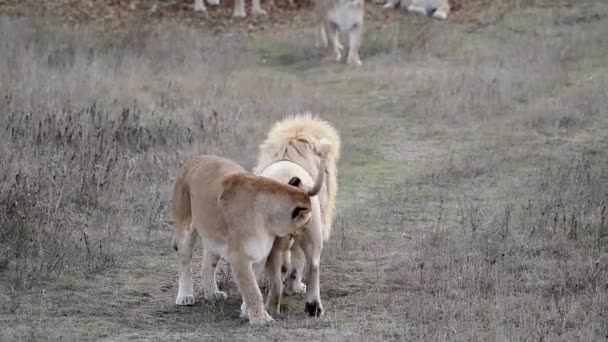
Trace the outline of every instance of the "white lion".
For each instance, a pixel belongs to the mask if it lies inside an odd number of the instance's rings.
[[[320,40],[321,45],[327,49],[328,57],[340,62],[342,57],[342,52],[343,47],[339,40],[339,32],[348,33],[349,45],[349,49],[346,60],[347,64],[358,66],[362,65],[359,52],[360,46],[362,42],[364,18],[364,0],[315,0],[316,19],[319,27],[317,42]]]
[[[398,5],[407,9],[407,11],[418,13],[426,16],[432,13],[432,16],[437,19],[444,20],[448,17],[450,10],[449,0],[388,0],[384,6],[384,8],[394,8]]]
[[[281,267],[285,280],[285,293],[306,291],[306,310],[309,314],[318,316],[324,313],[320,297],[319,278],[319,264],[324,241],[329,239],[331,230],[337,190],[337,162],[339,157],[340,143],[339,135],[331,124],[310,113],[306,113],[287,118],[278,122],[273,126],[264,142],[260,145],[257,166],[252,170],[255,174],[271,178],[303,188],[309,188],[320,173],[325,173],[325,181],[318,196],[311,198],[312,217],[305,232],[291,241],[276,241],[267,262]],[[276,313],[279,309],[281,292],[280,280],[269,277],[270,291],[267,302],[269,310]],[[325,168],[320,169],[320,156],[327,152]],[[303,285],[302,281],[305,265],[306,269],[305,279],[308,286]]]

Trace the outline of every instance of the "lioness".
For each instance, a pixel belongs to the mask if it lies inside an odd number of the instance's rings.
[[[281,120],[276,123],[269,132],[264,142],[260,145],[257,166],[253,169],[253,173],[287,183],[295,187],[305,188],[312,185],[314,178],[326,173],[326,180],[318,197],[311,198],[311,209],[312,217],[302,235],[295,238],[292,246],[286,241],[277,241],[268,258],[268,268],[275,272],[269,276],[270,290],[267,300],[267,308],[274,313],[279,311],[281,294],[280,279],[275,276],[282,265],[285,278],[285,293],[306,291],[306,302],[305,309],[309,315],[319,316],[323,314],[323,308],[320,296],[320,286],[319,282],[320,272],[319,265],[324,241],[329,240],[337,191],[337,162],[339,157],[340,139],[336,130],[327,122],[308,113]],[[327,151],[327,160],[324,165],[318,166],[319,150]],[[308,286],[301,283],[306,264],[305,280]]]
[[[199,234],[204,245],[203,268],[203,286],[205,299],[225,298],[226,294],[218,290],[215,278],[216,265],[221,257],[229,262],[239,290],[247,306],[247,315],[251,324],[264,324],[273,320],[264,307],[262,297],[256,279],[260,274],[276,238],[299,234],[311,219],[311,196],[317,196],[322,186],[324,177],[321,173],[310,190],[304,190],[268,178],[252,175],[234,161],[211,155],[204,155],[195,158],[184,164],[176,177],[173,194],[173,204],[174,226],[173,247],[178,253],[180,264],[179,286],[176,305],[194,305],[192,273],[190,265],[196,238]],[[322,166],[325,159],[321,158]]]
[[[407,11],[412,12],[418,13],[426,16],[427,15],[432,14],[433,17],[437,19],[443,20],[447,19],[450,9],[449,0],[387,0],[386,5],[385,3],[384,8],[394,8],[398,5],[407,9]]]
[[[328,57],[332,58],[339,62],[343,59],[341,52],[343,48],[339,40],[339,32],[348,32],[349,49],[346,61],[349,64],[358,66],[362,64],[359,54],[359,51],[362,40],[364,15],[364,0],[315,0],[315,6],[319,28],[319,32],[321,43],[327,50]]]
[[[234,5],[233,17],[244,17],[246,16],[244,0],[235,0]],[[268,13],[262,9],[260,4],[260,0],[252,0],[252,4],[251,13],[253,15],[265,15]],[[206,8],[204,4],[204,0],[194,0],[194,11],[206,11]],[[206,0],[208,4],[214,6],[219,5],[220,0]]]

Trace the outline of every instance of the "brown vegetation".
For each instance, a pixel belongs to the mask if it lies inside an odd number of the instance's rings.
[[[479,24],[455,21],[439,22],[399,13],[379,31],[370,24],[361,55],[368,63],[356,72],[341,65],[322,64],[314,47],[312,27],[293,27],[275,35],[260,34],[252,40],[232,31],[215,37],[193,26],[161,24],[103,35],[89,29],[73,30],[34,19],[0,17],[0,335],[0,340],[303,340],[603,340],[608,334],[608,101],[608,38],[603,31],[608,21],[608,6],[602,1],[585,1],[573,7],[554,2],[523,4]],[[238,318],[240,298],[224,264],[219,285],[229,296],[227,303],[199,303],[187,309],[173,305],[177,286],[176,256],[170,246],[170,187],[181,162],[196,154],[218,153],[252,168],[259,145],[271,124],[284,115],[308,110],[319,113],[338,127],[343,144],[339,178],[340,187],[334,232],[324,251],[321,269],[322,296],[327,315],[319,320],[306,318],[302,297],[290,298],[274,326],[255,330]],[[200,247],[194,261],[200,262]]]

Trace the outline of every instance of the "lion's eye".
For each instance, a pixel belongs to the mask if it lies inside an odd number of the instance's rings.
[[[293,210],[292,215],[292,219],[295,219],[300,213],[301,212],[307,210],[306,208],[301,207],[297,207]]]

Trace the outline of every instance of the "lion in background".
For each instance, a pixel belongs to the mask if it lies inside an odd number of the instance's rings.
[[[281,120],[272,127],[265,140],[260,146],[257,164],[252,173],[304,188],[310,188],[320,173],[325,173],[325,180],[317,197],[311,197],[312,217],[305,232],[294,240],[292,246],[282,251],[273,250],[270,254],[281,253],[283,261],[281,270],[285,275],[285,293],[306,291],[306,311],[311,315],[319,316],[324,313],[320,299],[319,276],[319,264],[324,241],[329,239],[331,232],[338,186],[337,181],[337,166],[340,148],[340,138],[335,128],[329,123],[310,113],[304,113]],[[324,168],[320,170],[319,149],[328,147]],[[269,297],[268,302],[275,305],[274,311],[278,311],[280,293],[278,298]],[[302,283],[305,265],[307,287]],[[302,182],[290,182],[295,177]],[[289,246],[289,242],[276,245]],[[273,259],[272,255],[268,258]]]
[[[363,29],[365,9],[364,10],[365,0],[314,0],[315,6],[316,19],[319,30],[317,36],[317,44],[326,49],[327,58],[332,58],[339,62],[342,60],[342,52],[343,46],[340,42],[339,37],[340,32],[347,33],[349,42],[349,50],[347,54],[346,63],[350,65],[358,66],[362,65],[359,52],[363,37]]]
[[[388,0],[384,6],[384,8],[390,9],[399,6],[407,9],[407,11],[416,13],[421,14],[426,16],[430,15],[437,19],[443,20],[447,19],[450,12],[450,5],[448,0]]]

